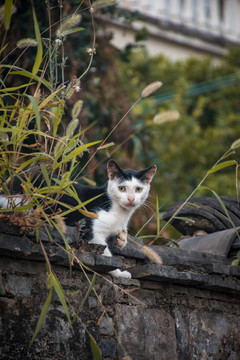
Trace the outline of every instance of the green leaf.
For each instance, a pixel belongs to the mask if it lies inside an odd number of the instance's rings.
[[[27,83],[29,84],[24,84],[19,86],[6,88],[2,89],[0,89],[0,92],[4,92],[8,93],[13,92],[22,88],[27,87],[33,84],[34,83]]]
[[[43,323],[45,319],[51,302],[52,296],[52,288],[51,286],[49,293],[49,294],[44,304],[40,315],[36,326],[35,331],[31,340],[30,345],[30,347],[33,343]],[[51,274],[50,275],[51,277]]]
[[[8,43],[4,45],[6,46],[3,46],[0,50],[0,54],[5,50],[8,45],[8,44]]]
[[[12,71],[8,74],[17,75],[24,76],[35,80],[43,84],[51,91],[51,84],[49,82],[42,78],[36,75],[34,75],[34,74],[24,70],[19,70],[21,71]]]
[[[81,303],[81,304],[76,313],[73,321],[75,321],[77,319],[78,315],[83,307],[85,302],[86,302],[87,299],[92,290],[95,283],[96,277],[96,273],[94,273],[93,277],[87,292],[84,298]],[[73,292],[73,294],[75,293],[77,292]]]
[[[19,167],[19,169],[23,170],[25,168],[37,160],[38,162],[44,160],[42,161],[47,161],[52,160],[52,157],[46,154],[46,156],[42,156],[44,155],[38,157],[34,157],[22,163]],[[40,156],[40,153],[39,154]]]
[[[32,74],[35,75],[38,73],[40,65],[41,65],[43,52],[41,36],[40,32],[36,15],[35,10],[33,3],[32,4],[32,9],[33,13],[34,25],[35,33],[38,46],[37,48],[37,52],[35,60],[32,71]]]
[[[67,305],[64,295],[63,291],[60,284],[55,276],[52,273],[52,278],[53,286],[63,307],[69,323],[72,328],[70,316]]]
[[[4,26],[6,30],[8,30],[10,25],[11,18],[12,12],[13,1],[11,0],[5,0],[4,17]]]
[[[223,211],[224,209],[225,214],[230,222],[235,231],[237,236],[240,238],[240,235],[235,225],[232,220],[226,207],[224,203],[218,194],[213,190],[205,186],[201,186],[201,187],[198,188],[200,189],[207,190],[212,192],[214,196],[215,196],[222,207]]]
[[[179,248],[180,247],[178,241],[177,241],[174,239],[170,238],[169,241],[173,243],[175,246]]]
[[[199,209],[200,207],[200,206],[196,204],[191,202],[187,202],[187,204],[185,204],[194,208]]]
[[[62,102],[58,104],[57,108],[53,108],[55,109],[51,112],[56,116],[53,116],[53,136],[56,136],[59,124],[60,124],[64,109],[64,102]]]
[[[41,171],[43,175],[48,187],[50,188],[51,186],[50,181],[46,167],[44,164],[40,164]]]
[[[99,143],[101,141],[97,141],[82,145],[73,150],[72,152],[62,159],[62,161],[55,166],[54,170],[55,170],[64,163],[68,162],[69,161],[75,157],[79,156],[82,152],[88,148],[88,147],[93,146]]]
[[[239,238],[240,236],[237,229],[236,229],[235,225],[232,220],[226,207],[224,203],[218,194],[213,190],[211,190],[211,191],[217,199],[222,207],[228,219],[232,225],[235,230],[236,233]]]
[[[101,150],[106,149],[110,147],[115,145],[115,143],[113,142],[109,142],[111,143],[105,144],[103,145],[98,147],[97,150]]]
[[[236,259],[232,261],[232,265],[237,266],[239,265],[239,261],[240,260]]]
[[[188,222],[193,223],[194,223],[196,222],[192,219],[186,217],[182,217],[176,216],[173,218],[176,219]]]
[[[157,233],[161,232],[160,231],[160,223],[159,208],[159,199],[157,195],[156,197],[156,207],[157,221]]]
[[[31,102],[35,115],[37,127],[37,128],[40,132],[40,115],[38,105],[36,100],[33,96],[29,95],[27,95],[27,96]]]
[[[96,341],[93,336],[89,333],[88,332],[90,339],[90,343],[91,349],[93,356],[93,360],[102,360],[102,355],[100,350],[96,342]]]
[[[94,273],[93,277],[87,292],[83,300],[82,301],[80,308],[82,308],[88,297],[92,290],[95,283],[96,277],[96,273]]]
[[[49,96],[45,98],[39,106],[39,109],[41,109],[45,106],[50,103],[50,102],[55,96],[55,95],[61,91],[62,91],[63,87],[59,89],[58,89],[54,92],[52,92]]]
[[[211,174],[216,172],[224,168],[234,165],[235,165],[238,163],[234,160],[228,160],[230,161],[226,161],[219,164],[211,168],[208,172],[208,174]]]
[[[209,188],[206,186],[200,185],[202,186],[199,186],[198,185],[197,190],[204,190],[211,191],[210,188]]]
[[[65,30],[62,34],[64,36],[74,33],[84,30],[86,30],[82,27],[76,27],[74,28]]]

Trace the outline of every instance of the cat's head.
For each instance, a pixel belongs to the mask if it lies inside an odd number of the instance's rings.
[[[117,203],[123,208],[127,210],[134,210],[143,204],[147,198],[149,193],[150,188],[150,184],[155,174],[157,169],[155,165],[143,170],[138,171],[131,169],[127,169],[125,170],[120,168],[115,161],[111,160],[108,163],[107,168],[109,181],[108,182],[108,191],[109,195],[113,201]]]

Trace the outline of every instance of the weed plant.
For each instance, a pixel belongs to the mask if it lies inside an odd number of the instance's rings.
[[[55,290],[64,309],[71,328],[74,321],[78,320],[89,335],[91,347],[94,359],[102,359],[101,353],[94,338],[80,318],[79,313],[91,291],[95,293],[102,307],[101,301],[94,287],[96,273],[90,278],[86,270],[91,271],[83,265],[69,246],[65,236],[65,228],[64,217],[77,210],[83,212],[85,216],[95,217],[97,215],[87,212],[85,207],[86,203],[81,202],[73,186],[76,177],[83,171],[87,164],[82,165],[83,153],[89,151],[89,147],[94,147],[94,151],[89,160],[99,151],[108,149],[113,143],[107,143],[108,139],[136,103],[148,96],[162,85],[161,82],[154,82],[145,88],[136,102],[111,130],[105,139],[86,143],[84,135],[88,128],[81,130],[79,118],[83,105],[82,99],[77,100],[72,109],[70,121],[65,122],[65,109],[68,102],[74,94],[79,93],[82,79],[90,69],[95,51],[95,36],[94,13],[97,8],[114,4],[112,0],[89,2],[86,8],[82,1],[73,13],[63,17],[63,2],[59,1],[59,20],[57,24],[52,24],[50,1],[46,0],[49,23],[48,29],[41,32],[33,1],[32,2],[32,14],[35,37],[31,38],[24,38],[18,41],[15,48],[11,51],[12,59],[20,48],[21,54],[15,57],[13,63],[9,64],[6,60],[9,54],[1,59],[0,66],[1,77],[0,88],[0,190],[7,202],[7,206],[0,209],[0,221],[19,226],[22,233],[28,230],[36,230],[36,240],[40,245],[46,261],[48,276],[47,284],[49,292],[38,320],[30,345],[32,345],[45,319]],[[63,238],[65,247],[60,247],[68,254],[70,267],[73,262],[79,264],[89,284],[89,288],[77,312],[72,319],[70,314],[68,300],[53,270],[40,236],[41,231],[46,231],[51,242],[51,228],[56,228]],[[89,62],[81,75],[70,80],[65,78],[65,60],[64,45],[71,35],[85,30],[80,26],[83,11],[87,11],[90,15],[93,38],[91,47],[87,49],[89,57]],[[17,10],[11,1],[6,0],[4,6],[0,8],[2,15],[1,30],[3,34],[0,51],[0,55],[6,54],[9,45],[6,41],[6,35],[11,26],[12,16]],[[25,57],[32,48],[36,51],[30,71],[16,65],[19,58]],[[72,207],[64,204],[66,211],[54,211],[56,205],[62,205],[61,199],[63,195],[68,195],[76,200],[77,206]],[[11,81],[21,85],[8,86]],[[53,26],[58,29],[53,32]],[[106,314],[104,307],[102,312]]]

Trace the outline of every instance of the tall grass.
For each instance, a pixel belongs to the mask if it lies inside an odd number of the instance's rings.
[[[49,23],[49,27],[41,33],[35,9],[32,1],[32,15],[35,38],[24,38],[17,42],[15,49],[11,51],[11,58],[16,54],[15,59],[11,64],[5,62],[9,54],[0,62],[0,71],[2,75],[0,87],[0,190],[8,202],[8,207],[0,209],[0,220],[13,224],[19,225],[23,231],[30,228],[36,229],[37,239],[41,246],[47,265],[49,294],[43,307],[30,345],[36,337],[47,314],[54,289],[60,299],[70,325],[72,323],[66,297],[60,284],[52,269],[49,259],[38,234],[45,228],[50,238],[49,225],[56,228],[62,236],[65,244],[65,248],[71,263],[73,255],[64,235],[64,216],[76,210],[83,211],[86,216],[91,216],[84,208],[85,204],[79,199],[73,185],[76,166],[78,167],[84,152],[97,145],[100,141],[84,143],[84,130],[80,129],[79,117],[83,104],[80,99],[74,105],[72,111],[72,119],[65,120],[65,108],[72,95],[80,91],[80,80],[90,68],[94,53],[90,54],[89,62],[81,75],[71,81],[65,80],[64,44],[71,34],[83,31],[83,27],[78,26],[81,21],[81,7],[79,6],[74,13],[63,19],[62,14],[62,7],[59,6],[59,25],[57,31],[53,33],[50,4],[46,0]],[[7,46],[6,35],[11,26],[11,18],[15,8],[11,1],[5,1],[4,13],[1,29],[4,34],[1,45],[0,54],[6,53]],[[36,51],[30,71],[16,65],[18,59],[28,54],[29,49],[34,46]],[[61,213],[54,211],[48,212],[49,208],[54,209],[55,204],[61,204],[62,195],[68,195],[76,200],[77,205],[73,207],[65,205],[66,210]],[[94,358],[101,359],[101,354],[96,342],[88,331]],[[95,45],[95,38],[94,19],[91,12],[93,35],[92,49]],[[17,198],[13,191],[18,182],[18,192],[23,193]],[[20,85],[8,87],[9,79],[14,83],[19,83]],[[85,11],[89,11],[91,7],[91,2]],[[49,38],[45,37],[45,32],[49,32]],[[86,297],[93,288],[93,282],[88,293]],[[18,56],[19,48],[22,52]],[[109,5],[107,0],[104,5]],[[98,6],[97,1],[94,7]]]
[[[81,173],[86,166],[82,164],[82,155],[91,147],[95,148],[93,156],[99,151],[104,150],[114,144],[106,142],[135,104],[161,86],[161,82],[155,82],[144,90],[136,102],[118,122],[105,139],[85,143],[84,133],[89,129],[82,130],[79,121],[83,104],[82,100],[78,99],[73,106],[70,119],[66,119],[65,108],[74,94],[80,94],[81,80],[90,69],[95,51],[96,38],[94,20],[94,13],[98,8],[116,3],[110,0],[90,2],[88,7],[82,9],[82,2],[73,13],[63,18],[63,2],[59,1],[59,19],[57,24],[52,21],[50,2],[46,0],[49,27],[41,32],[34,5],[32,0],[32,18],[35,37],[21,39],[11,51],[12,64],[7,62],[10,52],[0,61],[0,70],[2,77],[0,85],[0,193],[8,200],[8,206],[0,209],[0,220],[20,227],[23,232],[30,228],[36,230],[36,239],[40,245],[46,261],[48,276],[48,285],[49,292],[40,315],[31,341],[32,345],[45,319],[51,302],[54,289],[59,298],[71,328],[72,324],[71,314],[68,307],[68,300],[53,270],[40,236],[40,231],[45,230],[51,240],[51,232],[49,226],[57,229],[62,236],[65,246],[64,251],[68,254],[70,264],[74,261],[80,266],[89,284],[89,288],[80,307],[80,311],[90,292],[94,291],[99,300],[94,287],[95,274],[91,282],[88,276],[86,270],[90,271],[76,257],[73,250],[69,246],[65,237],[65,228],[64,217],[77,210],[83,212],[86,217],[95,215],[86,211],[85,206],[78,197],[73,185],[77,168]],[[64,44],[72,34],[84,31],[80,25],[83,11],[89,12],[91,21],[92,39],[91,48],[88,49],[89,61],[82,73],[71,80],[65,78],[65,61]],[[6,41],[7,33],[11,27],[12,15],[17,9],[13,6],[12,1],[5,1],[3,21],[0,25],[4,33],[1,44],[0,55],[5,54],[8,47]],[[94,360],[103,358],[95,340],[81,320],[77,311],[72,319],[80,321],[89,335]],[[77,206],[64,205],[66,209],[62,212],[54,211],[55,205],[63,205],[61,199],[63,195],[68,195],[76,200]],[[16,65],[19,59],[26,57],[31,49],[35,49],[35,55],[31,64],[27,69]],[[18,194],[13,193],[17,182]],[[8,83],[19,84],[15,86],[9,86]],[[104,306],[103,313],[107,313]],[[57,26],[57,30],[52,30]]]

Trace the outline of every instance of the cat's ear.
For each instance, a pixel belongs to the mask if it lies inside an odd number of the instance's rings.
[[[142,171],[141,177],[140,179],[148,184],[150,184],[156,172],[157,168],[157,166],[155,165],[153,166],[148,168]]]
[[[114,180],[112,179],[117,178],[122,177],[122,173],[121,169],[114,160],[110,160],[107,165],[108,176],[109,180]]]

